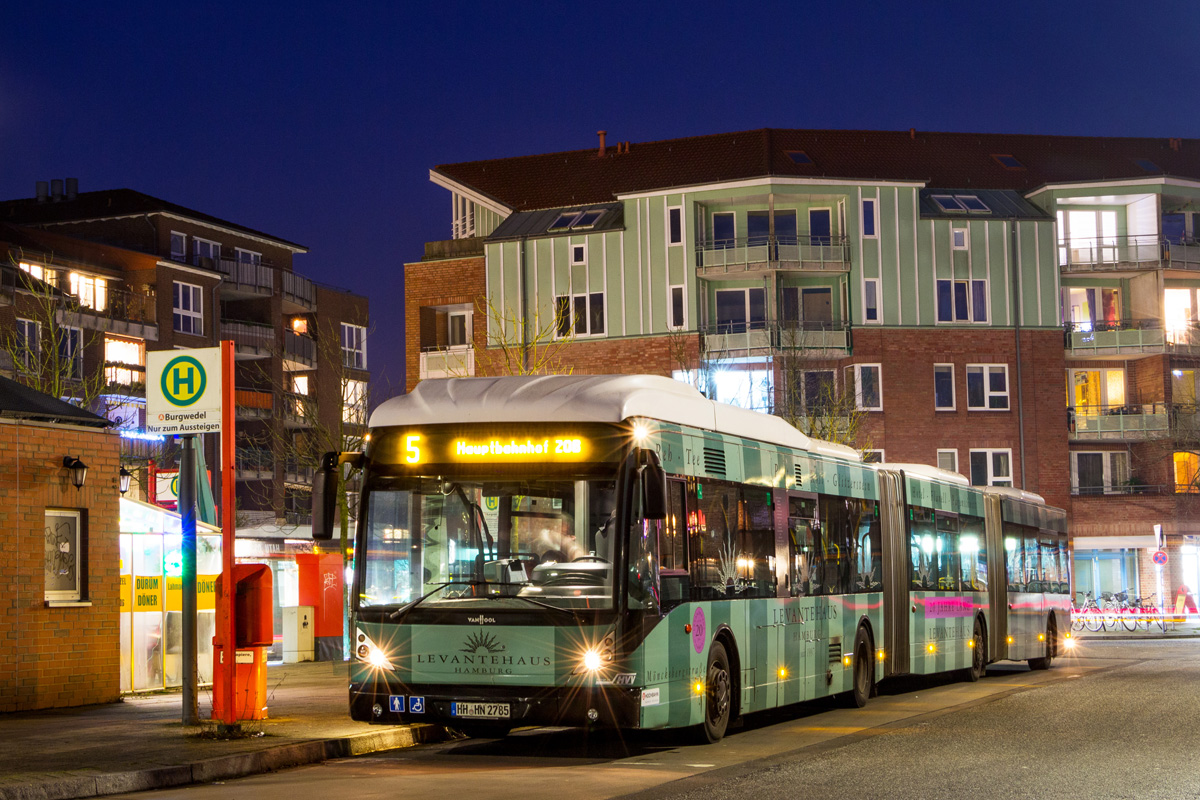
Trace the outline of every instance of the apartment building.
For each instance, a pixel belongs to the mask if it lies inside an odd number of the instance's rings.
[[[934,464],[967,474],[973,483],[1024,487],[1071,511],[1077,591],[1158,590],[1151,554],[1162,544],[1170,559],[1161,579],[1165,594],[1200,583],[1200,526],[1192,521],[1197,488],[1196,375],[1200,218],[1200,140],[767,129],[644,143],[609,143],[602,131],[597,148],[436,166],[429,177],[451,193],[451,239],[427,243],[424,259],[406,265],[408,386],[426,377],[503,371],[515,351],[527,366],[570,367],[579,373],[648,372],[688,379],[719,400],[798,417],[822,414],[831,393],[849,398],[865,419],[859,444],[880,460]]]
[[[174,444],[145,434],[145,352],[151,350],[216,346],[222,339],[236,342],[237,453],[236,458],[239,530],[284,536],[307,526],[312,470],[318,450],[363,432],[366,405],[368,304],[366,298],[317,284],[293,270],[293,257],[308,252],[302,245],[132,190],[78,192],[75,180],[38,182],[35,197],[0,202],[0,246],[8,251],[5,300],[0,306],[0,332],[18,330],[28,349],[4,366],[19,379],[50,348],[73,359],[63,396],[86,396],[95,409],[120,423],[123,463],[136,473],[135,487],[142,498],[162,493],[148,482],[150,460],[166,470],[175,465]],[[34,319],[38,297],[49,295],[58,303],[51,313],[58,326]],[[217,437],[208,436],[205,456],[209,465],[218,464]],[[101,374],[103,387],[89,391],[81,384]],[[220,474],[213,470],[218,494]],[[67,329],[65,340],[54,328]]]

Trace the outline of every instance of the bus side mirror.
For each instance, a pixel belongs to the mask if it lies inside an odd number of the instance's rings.
[[[313,477],[312,494],[312,539],[317,540],[328,540],[332,538],[336,508],[339,459],[337,453],[331,451],[322,455],[318,468]]]
[[[651,450],[645,450],[646,464],[641,473],[642,503],[643,515],[644,519],[665,519],[667,515],[667,485],[665,472],[661,466],[657,453]]]

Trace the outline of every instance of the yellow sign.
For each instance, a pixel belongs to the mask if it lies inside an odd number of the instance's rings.
[[[134,576],[133,606],[132,610],[136,612],[153,611],[162,611],[162,576]]]
[[[215,585],[216,575],[197,575],[197,610],[210,610],[215,609],[216,594]],[[167,612],[182,611],[182,576],[166,577],[166,608]]]

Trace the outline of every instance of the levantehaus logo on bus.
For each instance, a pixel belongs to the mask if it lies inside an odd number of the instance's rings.
[[[517,655],[509,654],[505,645],[493,634],[481,631],[472,634],[465,639],[458,653],[441,654],[435,653],[420,653],[416,655],[416,664],[448,668],[454,673],[484,675],[512,675],[515,668],[552,667],[552,660],[549,656],[535,655]]]

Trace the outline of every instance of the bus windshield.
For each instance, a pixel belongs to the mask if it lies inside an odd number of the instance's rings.
[[[614,558],[617,551],[615,481],[591,479],[535,479],[496,481],[456,481],[443,478],[397,478],[378,480],[365,497],[365,524],[360,543],[358,608],[382,607],[434,609],[487,607],[489,611],[507,607],[526,610],[542,604],[564,609],[613,608]]]

